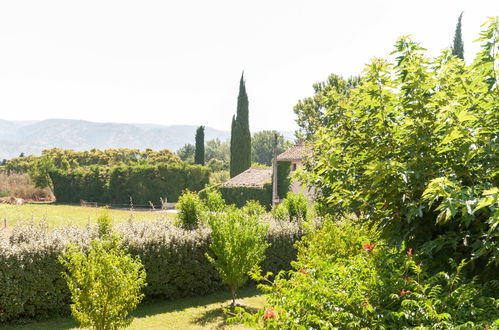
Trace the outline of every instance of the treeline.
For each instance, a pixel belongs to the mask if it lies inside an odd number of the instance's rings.
[[[206,167],[187,164],[171,151],[167,150],[154,151],[150,149],[143,151],[135,149],[116,149],[80,151],[57,149],[43,150],[41,156],[18,157],[8,161],[3,167],[6,172],[28,173],[38,188],[51,187],[58,203],[78,203],[83,200],[108,204],[133,204],[144,206],[149,204],[160,205],[160,199],[175,202],[183,190],[187,189],[197,191],[203,188],[209,181],[210,170]]]
[[[3,166],[5,170],[12,172],[24,173],[32,171],[34,167],[38,167],[42,165],[51,165],[56,168],[66,169],[73,168],[86,167],[94,165],[105,166],[114,166],[120,164],[147,164],[170,163],[180,163],[181,159],[175,154],[169,150],[165,149],[157,151],[149,149],[143,150],[122,148],[101,150],[96,149],[92,149],[88,151],[77,151],[70,149],[66,149],[52,148],[54,149],[43,150],[41,156],[22,156],[8,160]]]

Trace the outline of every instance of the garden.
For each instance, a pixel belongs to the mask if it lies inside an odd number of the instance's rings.
[[[150,186],[137,185],[137,177],[154,175],[170,180],[192,184],[192,190],[174,191],[178,214],[169,220],[115,222],[105,210],[88,226],[61,226],[50,229],[32,224],[15,226],[9,235],[0,236],[0,323],[14,326],[36,321],[52,322],[60,316],[68,328],[77,325],[67,318],[70,314],[80,326],[98,329],[147,327],[147,319],[161,327],[246,327],[272,329],[499,329],[499,190],[498,186],[499,102],[499,18],[490,18],[484,25],[478,41],[482,48],[470,65],[448,50],[430,59],[421,45],[404,36],[396,41],[391,60],[373,59],[358,78],[347,80],[336,76],[308,102],[298,104],[295,111],[302,115],[304,103],[321,111],[315,132],[307,138],[315,151],[298,175],[303,182],[316,187],[317,197],[312,206],[302,194],[288,193],[282,203],[268,210],[257,201],[248,201],[241,208],[226,203],[217,187],[200,188],[208,181],[209,172],[204,166],[180,164],[172,155],[169,164],[148,164],[114,165],[103,172],[96,169],[67,170],[72,164],[50,169],[40,163],[37,177],[76,182],[91,182],[94,189],[102,181],[102,195],[110,201],[117,198],[114,192],[140,186],[135,197],[147,201]],[[200,317],[193,300],[204,301],[211,323]],[[172,313],[175,308],[185,311],[177,321]],[[155,321],[153,309],[162,312]]]

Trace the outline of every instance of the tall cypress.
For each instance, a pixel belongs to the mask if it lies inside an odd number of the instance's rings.
[[[243,71],[240,81],[239,91],[236,116],[233,116],[231,128],[231,141],[230,150],[231,154],[230,167],[230,176],[233,177],[246,170],[251,166],[251,135],[249,127],[249,104],[245,86],[244,73]]]
[[[464,45],[462,39],[462,34],[461,29],[462,25],[461,22],[463,13],[461,13],[458,19],[455,32],[452,49],[452,55],[456,56],[464,60]]]
[[[195,164],[205,165],[204,164],[205,155],[204,138],[204,131],[205,127],[203,126],[198,127],[198,128],[196,132],[195,139]]]

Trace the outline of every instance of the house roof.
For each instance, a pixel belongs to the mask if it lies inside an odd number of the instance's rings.
[[[221,185],[223,187],[246,187],[263,188],[265,183],[270,183],[272,179],[272,168],[250,168],[245,171],[232,178]]]
[[[312,152],[312,146],[308,145],[300,144],[296,144],[298,145],[293,146],[277,156],[277,161],[292,161],[301,160],[305,158],[311,154]]]

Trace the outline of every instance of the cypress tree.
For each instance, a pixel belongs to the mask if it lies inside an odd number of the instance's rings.
[[[231,141],[230,150],[231,154],[230,165],[230,176],[233,177],[246,170],[251,166],[251,135],[249,127],[249,104],[245,86],[244,73],[243,71],[240,81],[239,91],[236,116],[233,116],[231,128]]]
[[[204,131],[205,127],[203,126],[199,126],[196,132],[195,139],[195,164],[205,165],[204,164],[205,155],[204,138]]]
[[[456,56],[464,60],[464,44],[463,46],[461,27],[462,26],[461,22],[463,13],[461,13],[458,19],[455,32],[452,49],[452,55]]]

